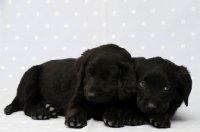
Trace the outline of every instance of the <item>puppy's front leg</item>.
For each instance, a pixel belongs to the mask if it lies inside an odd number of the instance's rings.
[[[87,125],[87,120],[92,117],[88,114],[91,114],[92,112],[90,107],[86,99],[83,95],[79,94],[77,94],[70,102],[68,108],[66,112],[66,116],[65,125],[72,128],[81,128]]]
[[[123,126],[122,119],[122,110],[119,108],[111,108],[107,109],[103,116],[103,120],[105,124],[106,125],[110,127],[121,127]]]
[[[149,120],[150,124],[151,124],[156,127],[159,128],[170,128],[171,124],[170,122],[168,113],[164,113],[166,114],[157,114],[151,115],[149,116]]]

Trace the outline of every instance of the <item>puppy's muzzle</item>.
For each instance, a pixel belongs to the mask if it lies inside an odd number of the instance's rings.
[[[87,94],[87,98],[90,100],[94,100],[98,97],[97,96],[94,92],[90,92]]]
[[[147,113],[148,112],[155,112],[156,110],[156,106],[152,103],[148,103],[146,106]]]

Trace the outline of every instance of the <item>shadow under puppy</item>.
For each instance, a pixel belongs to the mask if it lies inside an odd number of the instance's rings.
[[[16,96],[10,105],[7,106],[4,111],[7,116],[14,112],[21,110],[23,110],[26,115],[32,117],[33,119],[40,120],[48,119],[51,117],[55,117],[55,109],[50,104],[54,105],[60,111],[58,115],[65,115],[66,119],[65,124],[74,128],[82,128],[87,124],[87,120],[91,118],[102,120],[102,116],[106,109],[117,104],[118,100],[122,100],[136,94],[136,76],[131,60],[131,56],[125,49],[113,44],[109,44],[85,51],[80,58],[76,59],[53,60],[40,65],[34,66],[27,71],[23,76],[18,87]],[[44,107],[46,103],[46,107],[50,108],[50,111]],[[117,112],[121,112],[119,109]]]
[[[166,59],[159,57],[147,59],[143,58],[133,58],[133,62],[136,67],[136,73],[138,81],[137,92],[137,96],[133,96],[125,100],[125,104],[122,108],[126,111],[124,115],[123,120],[124,124],[131,125],[138,125],[143,124],[145,120],[149,121],[152,125],[158,128],[168,128],[171,126],[170,119],[175,113],[178,108],[184,100],[186,106],[188,106],[188,100],[192,87],[192,81],[189,72],[186,67],[182,66],[178,66],[170,61]]]

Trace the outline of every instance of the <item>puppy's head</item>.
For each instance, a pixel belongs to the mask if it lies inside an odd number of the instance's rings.
[[[77,60],[78,74],[78,86],[79,88],[83,88],[84,94],[87,100],[90,101],[99,103],[104,102],[108,102],[113,99],[113,98],[118,96],[119,99],[124,99],[135,94],[136,92],[136,77],[135,73],[134,68],[131,62],[131,57],[129,53],[124,49],[112,44],[108,44],[110,45],[104,45],[87,51],[83,53],[83,55]]]
[[[157,58],[153,58],[142,61],[136,71],[138,78],[137,103],[138,107],[138,108],[145,113],[149,114],[152,113],[163,113],[167,111],[171,104],[176,102],[180,102],[180,105],[184,100],[186,107],[188,104],[188,98],[192,87],[192,83],[190,75],[188,71],[185,67],[181,66],[178,66],[171,62],[167,60],[165,60],[159,57],[155,57]]]

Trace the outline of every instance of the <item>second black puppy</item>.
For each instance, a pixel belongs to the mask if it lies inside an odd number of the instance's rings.
[[[137,66],[136,73],[138,80],[137,96],[133,96],[125,101],[133,105],[123,106],[127,108],[123,119],[125,124],[132,125],[138,125],[143,124],[143,119],[147,120],[154,126],[158,128],[168,128],[171,126],[170,119],[175,113],[178,108],[184,101],[186,106],[188,106],[188,100],[192,87],[192,81],[189,72],[186,67],[182,66],[178,66],[170,61],[166,59],[159,57],[147,59],[142,58],[138,59],[133,58],[133,63]]]
[[[69,126],[69,127],[78,128],[84,127],[87,123],[87,119],[93,118],[95,119],[102,120],[102,116],[106,109],[110,107],[118,100],[122,100],[131,96],[135,94],[136,90],[136,78],[134,70],[131,61],[131,55],[124,49],[112,44],[110,44],[87,50],[78,60],[74,59],[56,60],[32,67],[24,74],[18,87],[17,94],[12,103],[5,108],[5,114],[9,115],[10,114],[16,111],[23,110],[26,115],[38,120],[48,119],[51,116],[48,110],[44,108],[45,104],[49,103],[54,105],[60,110],[60,114],[66,116],[66,120],[65,124]]]

